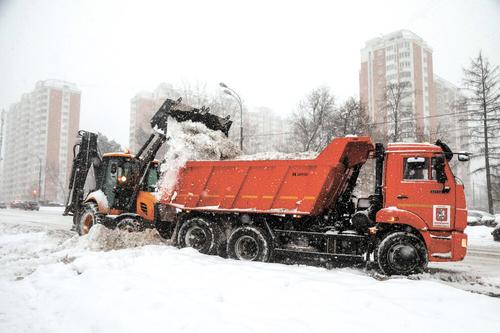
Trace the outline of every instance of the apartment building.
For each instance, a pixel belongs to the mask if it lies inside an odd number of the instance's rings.
[[[37,82],[34,90],[24,94],[18,102],[10,106],[5,115],[5,120],[3,156],[3,171],[0,190],[3,200],[19,200],[36,199],[50,201],[64,202],[71,169],[73,149],[79,127],[81,92],[75,84],[58,80],[46,80]]]
[[[130,110],[129,144],[129,147],[133,153],[137,152],[152,132],[150,121],[153,115],[167,98],[176,99],[181,95],[169,84],[165,83],[161,83],[153,92],[144,91],[137,94],[131,99]]]
[[[244,128],[244,150],[246,154],[286,150],[287,146],[287,141],[289,141],[291,129],[287,121],[267,107],[259,107],[250,112],[244,112],[243,116],[244,118],[243,124]],[[232,125],[239,128],[239,122],[236,122]],[[239,131],[233,131],[238,134],[236,139],[239,140]]]
[[[375,131],[387,137],[389,141],[427,141],[434,131],[435,123],[432,116],[436,113],[436,100],[434,82],[432,50],[423,39],[412,32],[407,30],[401,30],[369,40],[361,51],[361,66],[359,77],[361,101],[367,109],[369,117]]]

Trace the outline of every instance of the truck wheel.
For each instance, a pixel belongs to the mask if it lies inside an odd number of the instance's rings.
[[[221,238],[221,233],[219,228],[215,222],[210,223],[201,218],[192,218],[183,223],[179,230],[177,238],[177,243],[180,248],[191,247],[204,254],[216,254]]]
[[[382,272],[387,275],[408,275],[423,272],[427,265],[428,260],[426,247],[422,240],[415,235],[403,232],[396,232],[388,235],[383,238],[376,249],[376,260]]]
[[[266,233],[261,228],[252,226],[242,226],[235,229],[230,236],[227,245],[227,253],[229,258],[240,260],[268,262],[270,257],[271,243]]]
[[[98,207],[96,203],[92,202],[86,202],[82,208],[79,218],[77,226],[77,231],[80,236],[87,234],[91,228],[94,224],[98,223],[99,219]]]
[[[141,231],[142,224],[139,218],[131,217],[125,217],[121,219],[120,219],[116,226],[119,230],[122,230],[130,232],[137,232]]]
[[[499,242],[500,240],[500,227],[496,228],[495,228],[491,234],[492,234],[494,241],[495,241]]]

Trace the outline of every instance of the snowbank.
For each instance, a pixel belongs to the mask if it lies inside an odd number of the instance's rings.
[[[62,214],[64,211],[65,207],[51,206],[41,206],[40,209],[40,211],[51,212],[58,213]]]
[[[499,299],[470,293],[435,282],[396,278],[380,281],[355,270],[347,269],[328,270],[312,267],[242,262],[202,255],[191,249],[182,249],[161,245],[152,245],[105,252],[92,251],[68,242],[73,236],[69,232],[58,233],[8,226],[0,234],[0,332],[248,332],[328,332],[337,331],[360,332],[497,332],[500,326]]]
[[[130,232],[123,230],[116,229],[112,230],[107,228],[102,225],[95,225],[90,230],[88,234],[81,237],[74,237],[62,245],[69,248],[72,247],[97,251],[107,251],[155,244],[157,245],[165,243],[155,229],[147,229],[142,232]]]
[[[469,245],[472,246],[477,246],[496,247],[500,247],[500,243],[493,240],[491,233],[494,229],[492,227],[482,226],[469,226],[465,229],[465,233],[468,235]]]

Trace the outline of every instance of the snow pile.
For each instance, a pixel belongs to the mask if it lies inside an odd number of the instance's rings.
[[[500,247],[500,242],[495,242],[491,233],[494,229],[492,227],[482,226],[468,226],[465,230],[465,232],[468,236],[469,245],[476,246]]]
[[[213,160],[232,159],[240,154],[240,149],[221,132],[208,129],[205,125],[201,123],[188,121],[180,123],[173,119],[169,119],[168,124],[168,140],[166,144],[166,153],[161,168],[162,176],[158,184],[161,194],[170,193],[176,184],[179,171],[185,165],[188,160]]]
[[[104,252],[97,252],[73,247],[61,248],[60,243],[65,238],[35,230],[20,229],[0,234],[0,332],[199,332],[330,332],[337,330],[351,332],[497,332],[500,324],[499,299],[470,293],[432,281],[415,281],[404,278],[378,280],[352,269],[327,270],[322,268],[234,261],[200,254],[193,250],[154,245]],[[17,278],[4,276],[8,256],[10,269],[22,268],[28,261],[38,264],[32,266],[30,271]]]
[[[166,244],[155,229],[149,229],[142,232],[132,232],[108,229],[102,225],[96,225],[91,228],[89,234],[81,237],[68,230],[53,230],[38,226],[33,226],[5,223],[0,223],[0,277],[7,277],[13,279],[21,279],[35,271],[38,266],[68,260],[66,255],[61,256],[56,254],[61,252],[88,251],[108,251],[154,244],[161,245]]]
[[[128,248],[138,247],[146,245],[159,245],[164,243],[156,229],[147,229],[141,232],[131,232],[124,230],[106,228],[105,226],[99,224],[93,226],[90,230],[88,234],[81,237],[76,237],[64,245],[68,247],[74,247],[96,251],[107,251]]]
[[[318,152],[308,151],[306,152],[291,153],[275,152],[268,152],[258,153],[250,155],[241,155],[234,158],[237,160],[303,160],[314,159],[318,156]]]
[[[48,230],[44,227],[25,225],[0,223],[0,284],[4,279],[13,280],[19,280],[33,273],[40,266],[57,262],[59,259],[53,257],[53,254],[61,249],[66,241],[74,236],[73,232],[62,230]],[[2,296],[0,296],[0,306],[2,301]]]

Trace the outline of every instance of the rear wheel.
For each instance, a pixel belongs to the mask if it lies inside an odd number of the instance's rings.
[[[382,272],[387,275],[409,275],[423,272],[427,265],[428,260],[426,247],[422,240],[415,235],[403,232],[397,232],[386,235],[377,246],[376,253],[376,259]]]
[[[249,261],[255,261],[268,262],[270,258],[271,242],[268,236],[261,228],[252,226],[242,226],[235,229],[230,236],[227,245],[227,252],[229,257],[233,259]]]
[[[210,223],[204,219],[196,217],[185,221],[180,228],[177,237],[177,243],[180,248],[191,247],[204,254],[216,254],[219,247],[219,243],[221,242],[222,235],[218,226],[216,223]]]
[[[494,241],[499,241],[500,243],[500,227],[496,227],[493,231],[492,234]]]
[[[98,223],[99,219],[98,207],[96,203],[92,202],[88,202],[83,205],[76,228],[79,235],[83,235],[88,234],[91,228],[94,224]]]

